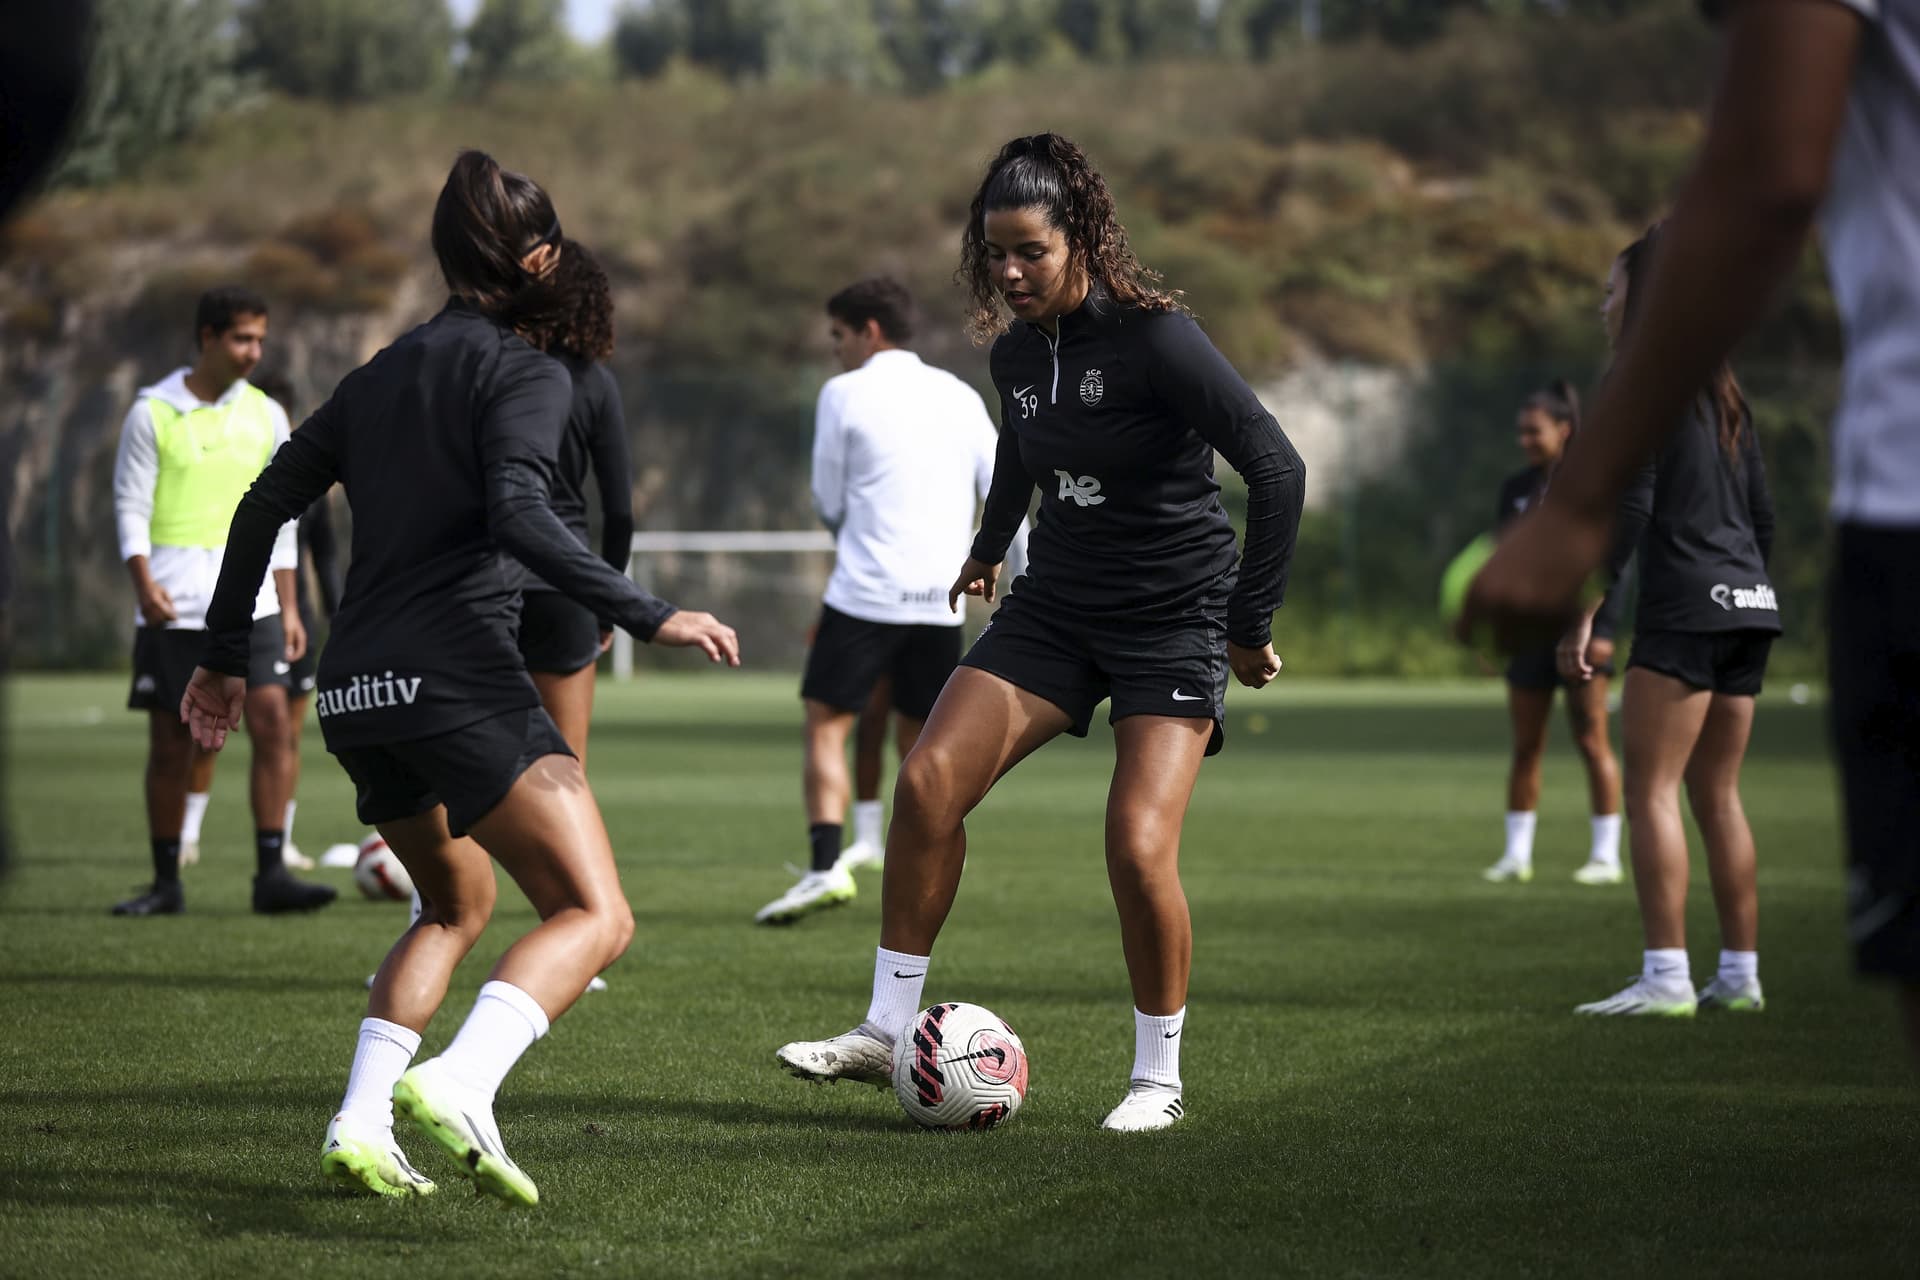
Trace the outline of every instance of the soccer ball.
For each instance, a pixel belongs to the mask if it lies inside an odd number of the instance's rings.
[[[896,1045],[892,1065],[894,1091],[907,1115],[924,1128],[940,1130],[985,1130],[1007,1121],[1022,1104],[1028,1085],[1028,1059],[1020,1039],[999,1017],[981,1006],[963,1003],[942,1003],[927,1008],[915,1016]]]
[[[381,836],[376,832],[361,842],[353,873],[356,884],[367,899],[409,901],[414,891],[412,880],[406,869]]]

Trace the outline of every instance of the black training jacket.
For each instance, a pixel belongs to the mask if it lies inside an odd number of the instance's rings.
[[[1760,450],[1750,421],[1745,424],[1733,458],[1720,444],[1714,407],[1704,396],[1694,402],[1685,423],[1651,463],[1641,469],[1621,500],[1610,564],[1616,578],[1629,557],[1638,554],[1640,583],[1635,629],[1710,633],[1749,629],[1780,632],[1778,602],[1766,572],[1774,531],[1774,514]]]
[[[539,701],[517,648],[518,572],[509,553],[564,593],[645,640],[673,610],[596,557],[554,516],[548,496],[574,388],[566,368],[458,299],[344,379],[331,398],[290,437],[238,506],[208,619],[207,668],[233,675],[245,674],[253,597],[266,567],[275,530],[339,480],[353,513],[351,559],[342,598],[320,666],[317,705],[327,743],[333,749],[432,736]]]
[[[612,372],[599,362],[564,359],[572,378],[572,403],[559,447],[550,500],[553,512],[582,545],[591,547],[586,482],[589,469],[593,474],[602,512],[601,558],[624,575],[630,558],[634,521],[631,497],[631,460],[621,397]],[[535,573],[522,567],[517,582],[523,591],[554,590]]]
[[[1272,613],[1281,603],[1303,505],[1305,465],[1275,420],[1187,314],[1120,306],[1097,287],[1079,309],[1059,319],[1058,337],[1019,321],[991,349],[991,375],[1001,401],[1002,427],[991,488],[972,555],[989,565],[1001,561],[1037,484],[1041,495],[1026,571],[1012,589],[1076,617],[1114,623],[1170,621],[1224,613],[1228,639],[1253,648],[1269,642]],[[1236,578],[1235,539],[1213,472],[1216,451],[1244,477],[1249,493],[1246,543]]]

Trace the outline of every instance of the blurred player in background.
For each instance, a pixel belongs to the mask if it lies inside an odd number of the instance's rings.
[[[828,381],[818,397],[811,486],[821,520],[836,534],[836,557],[800,690],[805,710],[805,800],[811,863],[793,887],[755,914],[758,923],[783,924],[856,897],[853,868],[880,860],[878,801],[863,812],[861,838],[843,858],[842,835],[851,788],[847,765],[847,738],[883,676],[890,681],[899,752],[906,756],[960,655],[963,617],[949,608],[943,578],[955,555],[964,556],[979,505],[991,485],[996,434],[979,394],[950,373],[927,365],[904,345],[913,337],[913,302],[904,286],[884,276],[848,285],[825,305],[835,354],[844,372]]]
[[[179,873],[188,794],[194,769],[195,745],[178,713],[181,697],[206,644],[206,613],[223,561],[230,523],[243,494],[289,436],[286,413],[247,379],[260,359],[268,328],[267,303],[253,292],[229,285],[201,295],[196,311],[197,362],[142,390],[124,420],[113,478],[120,551],[128,567],[138,605],[130,708],[148,712],[149,750],[145,781],[153,874],[151,889],[114,907],[115,915],[175,914],[185,908]],[[304,655],[308,641],[295,602],[295,530],[291,521],[279,530],[271,563],[273,582],[257,586],[247,674],[246,723],[252,750],[249,795],[256,828],[252,908],[261,914],[314,909],[333,901],[335,889],[294,880],[284,865],[285,830],[292,779],[289,691],[291,665]]]
[[[1499,861],[1482,873],[1489,881],[1530,881],[1533,871],[1533,851],[1544,753],[1555,690],[1564,688],[1571,731],[1586,769],[1592,817],[1589,858],[1573,875],[1577,882],[1590,885],[1617,884],[1622,878],[1619,857],[1621,826],[1619,773],[1610,742],[1607,698],[1621,593],[1613,593],[1608,608],[1594,618],[1585,664],[1587,677],[1563,677],[1553,648],[1537,648],[1513,657],[1505,671],[1514,744],[1508,782],[1505,849]],[[1520,409],[1516,423],[1517,441],[1529,464],[1502,483],[1496,507],[1496,532],[1503,530],[1540,498],[1579,422],[1579,394],[1569,382],[1557,379],[1550,388],[1532,394]]]

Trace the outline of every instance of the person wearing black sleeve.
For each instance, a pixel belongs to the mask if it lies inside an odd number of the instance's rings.
[[[971,288],[976,336],[997,335],[990,362],[1004,417],[982,526],[949,594],[995,598],[1000,563],[1038,485],[1041,509],[1029,543],[1028,566],[941,695],[898,776],[885,865],[882,932],[868,1017],[851,1033],[783,1046],[776,1059],[801,1078],[885,1081],[892,1047],[918,1010],[931,947],[951,906],[966,853],[963,820],[1004,772],[1061,732],[1085,735],[1097,704],[1110,698],[1117,761],[1107,807],[1107,860],[1135,1002],[1136,1054],[1129,1091],[1102,1125],[1111,1130],[1163,1129],[1184,1115],[1179,1067],[1192,931],[1177,871],[1180,829],[1203,757],[1221,747],[1227,673],[1258,689],[1279,673],[1270,638],[1301,514],[1305,467],[1277,423],[1179,304],[1132,255],[1104,181],[1070,140],[1046,133],[1009,142],[992,161],[969,214],[959,275]],[[1216,452],[1244,476],[1249,492],[1246,541],[1236,570],[1235,535],[1217,494]]]
[[[1781,630],[1777,599],[1766,572],[1773,522],[1761,456],[1743,395],[1731,369],[1723,364],[1691,403],[1686,419],[1652,463],[1642,468],[1622,499],[1609,566],[1616,582],[1630,556],[1640,565],[1639,605],[1624,694],[1626,796],[1635,887],[1646,937],[1642,976],[1609,999],[1578,1006],[1585,1014],[1690,1016],[1698,1009],[1758,1012],[1765,1005],[1757,973],[1757,899],[1754,842],[1739,795],[1739,777],[1771,644]],[[1684,914],[1689,859],[1678,797],[1683,780],[1706,850],[1723,947],[1716,977],[1696,994],[1685,947]],[[1616,348],[1641,320],[1639,285],[1661,234],[1658,225],[1620,254],[1609,275],[1605,317]],[[1562,671],[1573,671],[1588,638],[1584,619],[1562,645]]]
[[[1587,772],[1591,810],[1591,841],[1588,861],[1574,872],[1575,882],[1588,885],[1618,884],[1622,878],[1619,856],[1621,826],[1619,774],[1609,738],[1607,700],[1619,599],[1616,593],[1613,605],[1595,618],[1582,670],[1563,677],[1552,646],[1515,655],[1505,669],[1513,748],[1508,780],[1503,857],[1481,874],[1491,882],[1527,882],[1533,877],[1532,856],[1546,740],[1555,690],[1564,687],[1570,727]],[[1523,403],[1516,421],[1517,441],[1529,464],[1502,483],[1495,513],[1496,535],[1540,498],[1565,447],[1579,427],[1579,395],[1571,384],[1560,378],[1547,389],[1536,392]]]
[[[634,527],[631,493],[631,460],[619,389],[605,362],[613,351],[613,306],[608,276],[588,249],[565,240],[553,283],[564,300],[551,332],[533,335],[543,348],[566,364],[572,378],[572,402],[561,439],[551,494],[553,512],[583,546],[590,546],[586,479],[592,469],[602,509],[601,558],[618,573],[626,574]],[[610,643],[612,625],[523,567],[518,578],[523,593],[517,644],[544,706],[584,768],[593,706],[597,659]]]
[[[704,650],[712,661],[739,664],[735,633],[713,618],[653,598],[588,551],[552,513],[548,491],[573,393],[568,371],[515,332],[544,325],[561,304],[547,277],[564,251],[552,203],[536,183],[471,150],[458,158],[435,207],[432,242],[453,297],[442,311],[355,370],[291,438],[239,504],[208,618],[208,648],[181,707],[199,743],[216,750],[238,719],[253,599],[276,524],[298,514],[339,480],[354,514],[351,566],[320,670],[317,704],[327,745],[357,785],[360,819],[377,827],[421,892],[423,910],[375,975],[342,1107],[328,1128],[322,1172],[342,1184],[390,1196],[431,1191],[394,1142],[390,1101],[452,1155],[483,1191],[517,1204],[537,1202],[536,1186],[506,1155],[491,1113],[496,1090],[520,1057],[626,947],[634,929],[602,820],[578,762],[542,707],[515,645],[519,595],[506,556],[639,638]],[[530,898],[542,922],[506,951],[443,1055],[408,1069],[420,1035],[490,916],[495,888],[491,854]]]

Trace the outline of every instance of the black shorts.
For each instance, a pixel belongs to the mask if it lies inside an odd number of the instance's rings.
[[[925,720],[960,658],[962,634],[959,626],[875,623],[852,617],[824,605],[808,657],[801,689],[801,697],[854,713],[864,708],[877,682],[884,677],[891,679],[893,708],[901,715],[914,720]]]
[[[600,625],[592,611],[559,592],[540,590],[523,593],[518,638],[518,646],[528,672],[562,675],[573,674],[594,663],[600,652]]]
[[[1761,690],[1771,646],[1777,636],[1776,632],[1749,629],[1720,632],[1645,631],[1635,634],[1628,667],[1640,667],[1677,679],[1695,689],[1731,696],[1757,696]]]
[[[1555,651],[1548,649],[1517,655],[1511,659],[1504,673],[1507,683],[1512,687],[1525,690],[1549,691],[1566,686],[1567,682],[1559,673]],[[1615,665],[1610,662],[1594,669],[1597,676],[1612,677],[1615,673]]]
[[[1841,774],[1850,861],[1849,927],[1860,971],[1920,983],[1920,531],[1872,529],[1844,524],[1839,528],[1830,599],[1830,670],[1832,730]]]
[[[1224,617],[1204,615],[1168,622],[1102,622],[1085,620],[1015,593],[1009,594],[961,663],[993,674],[1056,705],[1071,718],[1070,734],[1085,737],[1099,702],[1111,698],[1109,723],[1140,714],[1211,719],[1215,725],[1206,754],[1215,755],[1224,745],[1224,701],[1229,671]]]
[[[133,651],[133,676],[127,705],[130,710],[178,712],[186,688],[206,651],[208,638],[205,629],[174,629],[143,626],[136,628]],[[247,687],[290,686],[291,668],[284,658],[284,634],[278,614],[255,620],[251,633]]]
[[[307,640],[307,646],[304,655],[292,664],[288,676],[290,695],[296,698],[310,697],[314,693],[317,683],[318,645],[318,634],[315,615],[303,592],[299,605],[300,613]]]
[[[498,805],[522,774],[543,756],[573,754],[544,708],[537,706],[497,714],[456,730],[422,739],[333,750],[334,754],[356,785],[358,819],[370,826],[416,816],[444,803],[450,832],[460,837]]]

